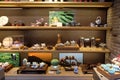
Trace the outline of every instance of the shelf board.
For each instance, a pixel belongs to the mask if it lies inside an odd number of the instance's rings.
[[[56,27],[42,26],[37,27],[29,26],[2,26],[1,28],[0,26],[0,30],[36,30],[34,29],[39,30],[97,30],[95,31],[100,30],[110,30],[113,28],[109,27],[94,27],[86,26],[82,26],[76,27],[78,26],[70,27],[65,26],[63,27]]]
[[[93,52],[98,53],[110,53],[110,50],[109,49],[95,48],[88,48],[90,47],[84,48],[85,47],[81,48],[78,50],[55,50],[55,48],[54,48],[51,50],[21,50],[23,49],[18,50],[4,49],[0,49],[0,52],[26,52],[24,53],[33,52],[47,52],[54,53],[67,52],[65,53],[69,52],[73,52],[74,53],[75,52],[80,53],[78,52],[89,53],[95,53]]]
[[[81,71],[81,67],[78,67],[79,71],[79,72],[80,73],[76,74],[72,71],[66,71],[65,72],[64,67],[60,67],[61,74],[56,74],[55,70],[53,73],[50,73],[51,69],[51,67],[48,67],[46,74],[17,74],[17,70],[21,67],[16,67],[12,68],[9,72],[5,73],[5,76],[6,80],[11,80],[9,79],[14,80],[21,80],[22,77],[22,80],[80,80],[78,79],[83,80],[92,80],[93,75],[91,74],[83,74],[82,69]]]
[[[106,52],[104,53],[110,53],[110,50],[106,48],[104,49],[100,48],[96,48],[95,46],[95,48],[87,47],[81,47],[80,50],[82,52],[100,52],[98,53],[104,52],[102,53]]]
[[[0,7],[2,8],[6,8],[4,7],[9,8],[16,8],[17,6],[17,8],[32,7],[91,7],[106,8],[111,7],[112,3],[113,2],[42,2],[38,1],[34,2],[23,1],[25,2],[21,1],[23,2],[8,1],[0,1]]]

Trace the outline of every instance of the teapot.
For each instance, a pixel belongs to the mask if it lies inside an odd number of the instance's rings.
[[[101,18],[102,17],[98,16],[95,21],[96,24],[99,25],[101,24]]]

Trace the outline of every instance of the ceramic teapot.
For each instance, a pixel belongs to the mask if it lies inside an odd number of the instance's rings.
[[[102,17],[98,16],[95,21],[96,24],[99,25],[101,24],[101,18]]]

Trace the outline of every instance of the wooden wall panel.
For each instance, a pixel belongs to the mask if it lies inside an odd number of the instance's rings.
[[[119,12],[120,8],[120,0],[114,0],[114,5],[109,9],[108,14],[107,21],[108,19],[108,23],[111,27],[112,25],[113,30],[112,28],[111,39],[111,44],[110,42],[111,46],[109,47],[111,50],[111,59],[119,55],[120,53],[120,10]]]

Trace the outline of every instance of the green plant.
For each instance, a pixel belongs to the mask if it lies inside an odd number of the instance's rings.
[[[50,11],[49,14],[49,23],[52,24],[50,23],[60,22],[64,25],[65,25],[72,22],[74,19],[74,13],[71,11]]]

